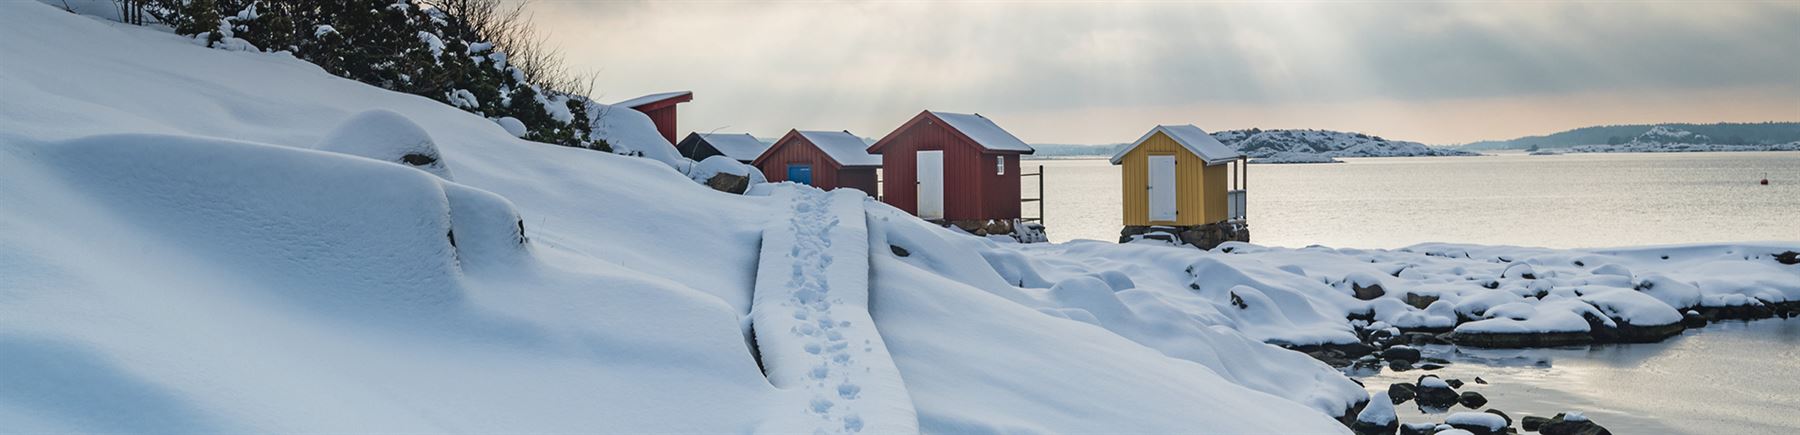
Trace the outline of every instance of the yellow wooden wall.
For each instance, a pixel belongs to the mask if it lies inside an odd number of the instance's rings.
[[[1206,166],[1204,161],[1161,132],[1157,132],[1144,143],[1131,151],[1122,159],[1122,195],[1124,226],[1172,225],[1187,226],[1214,223],[1225,219],[1228,213],[1226,188],[1228,181],[1227,165]],[[1176,155],[1178,217],[1176,221],[1150,221],[1148,217],[1148,196],[1147,191],[1149,155]]]

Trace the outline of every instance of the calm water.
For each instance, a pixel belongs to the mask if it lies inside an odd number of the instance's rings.
[[[1581,411],[1616,434],[1800,434],[1800,353],[1800,319],[1770,319],[1751,322],[1723,322],[1690,331],[1664,342],[1651,344],[1608,345],[1526,350],[1488,350],[1460,349],[1449,346],[1427,346],[1425,354],[1450,359],[1455,363],[1432,374],[1466,381],[1462,391],[1478,391],[1490,400],[1488,407],[1506,412],[1516,420],[1528,414],[1549,417],[1568,410]],[[1417,370],[1398,373],[1386,371],[1361,378],[1371,392],[1384,391],[1390,383],[1415,381],[1424,372]],[[1412,401],[1396,407],[1403,422],[1441,422],[1444,415],[1425,415]],[[1487,386],[1472,383],[1477,376],[1491,382]],[[1471,411],[1458,405],[1451,412]]]
[[[1551,156],[1503,155],[1496,156],[1344,159],[1347,163],[1304,165],[1252,165],[1249,170],[1248,217],[1253,243],[1295,247],[1317,244],[1339,247],[1390,248],[1435,241],[1572,248],[1679,243],[1800,239],[1800,153],[1792,152],[1740,153],[1575,154]],[[1116,241],[1121,224],[1119,169],[1103,160],[1026,160],[1026,173],[1043,164],[1047,173],[1046,225],[1052,241],[1090,239]],[[1036,181],[1027,177],[1026,197],[1036,196]],[[1771,186],[1755,184],[1766,172]]]
[[[1318,244],[1341,247],[1392,248],[1433,241],[1568,248],[1765,240],[1800,240],[1800,153],[1575,154],[1554,156],[1505,155],[1478,157],[1345,159],[1344,164],[1250,166],[1248,217],[1254,243],[1295,247]],[[1491,406],[1515,417],[1581,410],[1616,433],[1755,434],[1800,434],[1800,319],[1715,324],[1660,343],[1504,351],[1433,347],[1425,352],[1457,362],[1437,374],[1470,382],[1478,375],[1492,384],[1464,386],[1488,396]],[[1024,161],[1028,173],[1043,164],[1047,173],[1046,227],[1052,240],[1093,239],[1116,242],[1121,223],[1119,169],[1103,160]],[[1423,371],[1383,372],[1362,377],[1372,391],[1384,390],[1390,383],[1415,380]],[[1425,416],[1410,402],[1399,407],[1404,422],[1442,422],[1443,415]],[[1027,179],[1026,197],[1037,195],[1035,180]],[[1766,173],[1772,186],[1755,184]]]

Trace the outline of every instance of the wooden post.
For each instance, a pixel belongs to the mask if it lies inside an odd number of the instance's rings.
[[[1037,178],[1039,181],[1039,192],[1039,206],[1040,210],[1038,218],[1040,225],[1045,223],[1044,214],[1046,193],[1044,189],[1045,183],[1045,175],[1044,166],[1040,164]]]

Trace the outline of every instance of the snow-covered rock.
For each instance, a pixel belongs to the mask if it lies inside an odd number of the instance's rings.
[[[435,143],[427,132],[401,114],[388,110],[377,109],[358,113],[343,122],[314,145],[315,149],[359,156],[405,165],[429,172],[447,180],[454,179]]]

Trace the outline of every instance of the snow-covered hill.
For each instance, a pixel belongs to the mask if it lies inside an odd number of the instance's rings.
[[[1624,143],[1611,144],[1582,145],[1569,148],[1574,152],[1706,152],[1729,151],[1800,151],[1800,141],[1774,144],[1725,144],[1717,143],[1710,137],[1674,127],[1658,125]]]
[[[205,49],[173,35],[72,15],[33,1],[0,3],[0,425],[7,432],[556,432],[855,433],[860,432],[1349,433],[1335,420],[1369,398],[1362,387],[1310,356],[1274,346],[1351,346],[1395,328],[1557,332],[1585,337],[1636,325],[1663,327],[1683,310],[1771,310],[1800,299],[1794,242],[1577,251],[1446,245],[1383,251],[1266,248],[1236,243],[1217,251],[1093,242],[1023,245],[973,237],[925,222],[851,191],[823,193],[790,184],[760,185],[744,196],[716,192],[689,180],[679,159],[631,157],[519,140],[496,123],[434,101],[337,78],[289,56]],[[653,157],[673,152],[642,117],[604,123],[609,138]]]
[[[866,199],[848,202],[869,209],[868,231],[829,230],[832,238],[869,236],[868,314],[810,318],[826,339],[814,348],[752,323],[764,239],[776,228],[823,222],[779,196],[742,196],[716,192],[692,182],[667,162],[522,141],[489,120],[428,100],[336,78],[290,56],[206,49],[174,35],[74,15],[34,2],[2,2],[0,11],[0,210],[0,425],[10,432],[905,432],[1176,432],[1201,428],[1229,432],[1343,433],[1330,417],[1367,398],[1360,388],[1319,362],[1225,330],[1206,330],[1207,340],[1157,344],[1041,311],[1039,290],[1008,285],[965,243],[988,243],[923,223]],[[905,382],[900,391],[854,369],[890,360]],[[828,330],[871,322],[886,342],[842,340]],[[607,124],[612,139],[656,136],[646,120]],[[804,370],[759,355],[759,346],[770,352],[823,353]],[[905,259],[889,252],[885,240],[904,240],[917,254]],[[817,303],[840,304],[860,289],[850,286]],[[864,261],[837,253],[804,264]],[[775,372],[825,375],[776,382]],[[645,139],[647,156],[673,148]]]
[[[1277,129],[1272,130],[1250,129],[1219,131],[1211,134],[1225,144],[1235,147],[1258,163],[1318,163],[1331,162],[1340,157],[1464,156],[1479,155],[1473,152],[1431,147],[1416,142],[1388,140],[1379,136],[1372,136],[1360,133],[1305,129]]]

